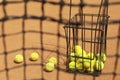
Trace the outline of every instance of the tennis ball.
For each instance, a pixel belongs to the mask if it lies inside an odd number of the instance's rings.
[[[78,63],[82,63],[83,61],[84,65],[89,66],[87,65],[91,62],[89,61],[92,61],[93,64],[96,59],[96,57],[95,59],[93,52],[92,54],[90,53],[88,54],[84,53],[83,58],[78,58],[77,61]],[[90,60],[90,58],[91,54],[93,59],[94,60]],[[87,59],[88,57],[89,59]],[[89,55],[90,55],[90,56],[89,56]]]
[[[30,60],[35,61],[37,61],[39,57],[39,54],[37,52],[33,52],[32,54],[31,52],[30,59]]]
[[[90,53],[90,51],[87,55],[88,58],[93,59],[94,57],[94,53]]]
[[[77,66],[76,67],[77,70],[81,72],[84,72],[85,71],[83,65],[83,63],[76,63]]]
[[[53,63],[49,62],[45,64],[45,70],[50,72],[54,70],[55,66]]]
[[[75,50],[76,56],[80,57],[84,57],[82,58],[87,57],[86,51],[82,49],[78,49],[76,52]]]
[[[78,70],[79,71],[83,71],[83,68],[82,63],[78,63],[74,61],[73,61],[69,63],[69,69],[72,71]]]
[[[94,60],[90,60],[91,62],[92,67],[94,67],[95,66],[96,58],[92,59]]]
[[[77,45],[76,44],[73,48],[73,51],[78,51],[76,50],[82,49],[81,46]]]
[[[14,62],[18,63],[22,63],[23,61],[23,56],[21,54],[17,54],[14,59]]]
[[[57,59],[54,57],[52,57],[47,61],[50,62],[56,65],[57,63]]]
[[[81,63],[86,59],[82,58],[78,58],[76,62],[79,63]]]
[[[83,65],[84,63],[84,68],[87,69],[90,67],[90,62],[88,61],[84,61]]]
[[[69,56],[70,61],[75,61],[75,53],[73,51],[71,54],[70,52],[70,58]]]
[[[97,55],[97,59],[102,60],[104,62],[105,62],[107,58],[105,53],[100,53],[102,54],[98,53],[97,53],[96,57]]]
[[[69,69],[73,71],[75,70],[75,62],[73,61],[69,63]]]
[[[98,60],[95,62],[95,69],[99,71],[101,71],[104,67],[104,63],[102,61]]]
[[[88,62],[90,62],[90,59],[86,59],[86,58],[90,58],[90,56],[89,57],[90,54],[88,54],[84,53],[84,57],[83,58],[79,58],[78,57],[77,62],[82,63],[80,62],[85,62],[85,64]],[[93,57],[95,59],[92,60],[96,61],[94,60],[97,58]],[[91,54],[93,56],[95,55],[93,54]]]
[[[81,53],[82,48],[78,45],[77,44],[74,48],[75,53],[77,54]]]
[[[77,63],[73,61],[69,63],[69,69],[72,71],[76,70],[78,66],[78,64],[75,64]]]
[[[76,60],[77,63],[81,63],[87,60],[86,58],[88,57],[84,57],[82,58],[77,58],[77,62]]]
[[[86,59],[84,62],[84,68],[87,69],[94,66],[95,64],[95,60],[90,60]]]
[[[88,62],[88,63],[84,65],[86,69],[86,71],[90,72],[88,73],[93,73],[94,72],[95,62],[97,60],[93,59],[95,60],[89,60],[85,61]],[[87,65],[87,69],[86,67]]]
[[[89,68],[85,71],[89,71],[87,72],[92,73],[94,72],[94,68],[92,67],[93,68]]]

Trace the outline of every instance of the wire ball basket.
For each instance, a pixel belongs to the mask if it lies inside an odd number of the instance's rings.
[[[105,11],[105,9],[109,9],[108,8],[104,8],[104,13],[102,14],[100,13],[101,11],[100,9],[98,14],[95,14],[83,13],[83,11],[80,13],[76,14],[71,18],[69,20],[69,24],[64,26],[66,39],[66,44],[67,48],[66,55],[67,60],[66,63],[66,70],[70,72],[77,72],[97,75],[100,74],[103,69],[105,65],[104,64],[106,60],[106,41],[107,33],[108,23],[109,17]],[[103,6],[102,2],[100,8]],[[109,6],[104,6],[107,7]],[[106,3],[106,0],[105,1]]]

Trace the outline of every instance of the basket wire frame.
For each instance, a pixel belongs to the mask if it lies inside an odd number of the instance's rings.
[[[72,52],[76,53],[75,52],[73,49],[75,45],[80,45],[82,48],[83,49],[82,52],[82,57],[74,56],[72,57],[75,57],[75,61],[76,63],[77,58],[82,58],[82,62],[84,59],[93,60],[95,57],[93,57],[93,59],[91,54],[90,53],[90,58],[87,58],[83,57],[83,50],[85,50],[87,50],[87,52],[94,53],[95,56],[96,56],[97,53],[100,53],[100,57],[102,52],[103,53],[107,54],[106,53],[106,39],[107,35],[108,19],[109,19],[108,12],[108,0],[101,0],[101,5],[100,5],[98,14],[93,14],[85,13],[84,14],[83,9],[82,7],[84,6],[80,6],[81,8],[81,9],[80,13],[79,13],[75,15],[71,18],[71,6],[70,7],[69,21],[68,25],[66,25],[64,26],[66,39],[67,50],[66,54],[67,58],[66,65],[66,70],[68,71],[72,71],[69,68],[69,63],[70,61],[69,56],[70,58],[70,53]],[[93,74],[97,75],[101,73],[101,71],[95,71],[91,74]],[[70,2],[72,5],[72,0],[70,0]],[[74,72],[75,72],[78,70],[76,68],[75,70]],[[91,66],[91,60],[90,62],[90,68]],[[76,65],[75,63],[75,69],[76,67]],[[85,72],[83,73],[87,73],[89,72]],[[84,65],[83,62],[82,64]],[[83,65],[82,67],[84,68]],[[81,1],[82,3],[82,0]]]

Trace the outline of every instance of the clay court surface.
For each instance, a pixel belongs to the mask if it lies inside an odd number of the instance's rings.
[[[28,1],[26,5],[23,0],[5,0],[8,1],[15,1],[19,3],[9,3],[6,5],[0,4],[0,18],[1,19],[7,15],[10,18],[6,20],[5,21],[1,20],[0,21],[0,80],[43,80],[41,79],[48,80],[120,80],[120,66],[119,68],[120,62],[120,12],[119,7],[120,9],[120,4],[114,4],[109,6],[109,10],[110,20],[108,28],[107,45],[107,61],[105,62],[105,66],[103,70],[101,75],[97,77],[90,75],[89,75],[78,73],[77,74],[66,72],[66,64],[65,66],[66,58],[66,44],[64,28],[62,27],[66,24],[63,24],[58,22],[58,21],[61,17],[65,23],[68,19],[69,15],[69,6],[65,5],[60,10],[60,5],[58,4],[54,4],[52,3],[57,3],[61,0],[46,0],[46,3],[44,4],[39,0],[41,2],[37,2],[37,0],[32,0]],[[44,69],[44,65],[51,56],[57,57],[59,64],[57,65],[60,69],[56,69],[52,72],[45,72]],[[24,63],[18,64],[14,63],[13,61],[16,54],[20,54],[24,55],[25,60]],[[33,62],[29,60],[29,58],[30,54],[35,51],[39,52],[40,57],[38,61]],[[84,8],[84,12],[91,13],[98,13],[98,7],[93,7],[87,6]],[[84,0],[85,3],[90,4],[99,4],[101,0]],[[77,6],[73,6],[72,9],[72,16],[79,12],[79,7]],[[44,15],[48,18],[44,20],[37,18],[31,18],[30,16],[40,17]],[[120,3],[120,0],[109,0],[111,4],[112,3]],[[73,4],[79,4],[81,0],[73,0]],[[25,13],[26,14],[28,18],[23,19],[22,17]],[[69,0],[64,0],[65,4],[69,4]],[[14,16],[17,16],[22,18],[19,18],[13,19]],[[25,4],[26,6],[28,8],[25,8]],[[21,1],[23,2],[18,2]],[[5,8],[5,13],[4,11]],[[25,33],[22,32],[24,31]]]

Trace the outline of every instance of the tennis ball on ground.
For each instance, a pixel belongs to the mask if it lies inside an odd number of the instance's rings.
[[[56,65],[57,63],[57,59],[54,57],[52,57],[47,61],[50,62]]]
[[[55,66],[53,63],[49,62],[45,64],[45,70],[50,72],[54,70]]]
[[[14,62],[18,63],[22,63],[23,61],[23,56],[21,54],[17,54],[14,59]]]
[[[103,60],[101,61],[105,62],[107,58],[105,53],[100,53],[102,54],[98,53],[97,52],[97,56],[96,54],[98,60]]]
[[[30,54],[30,58],[29,59],[33,61],[37,61],[39,58],[39,54],[36,52],[34,52]]]
[[[98,60],[95,62],[95,69],[99,71],[103,70],[104,66],[104,63],[102,61]]]

